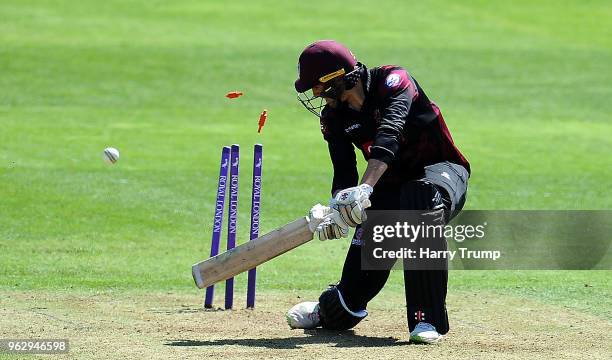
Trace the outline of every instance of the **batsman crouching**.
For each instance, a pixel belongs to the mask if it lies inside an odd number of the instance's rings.
[[[432,210],[441,212],[446,222],[461,210],[465,202],[470,165],[455,145],[438,107],[430,101],[418,83],[402,67],[391,65],[368,68],[357,60],[345,46],[333,40],[316,41],[304,49],[299,59],[299,77],[295,83],[299,101],[320,120],[322,134],[328,145],[334,172],[330,205],[334,212],[332,218],[320,224],[314,232],[321,241],[348,236],[350,226],[357,228],[346,258],[339,283],[325,290],[317,302],[306,302],[295,305],[287,314],[289,325],[294,328],[314,328],[320,326],[327,329],[344,330],[352,328],[367,316],[367,305],[380,291],[389,277],[389,270],[361,270],[361,224],[366,220],[365,203],[371,203],[370,209],[385,210]],[[404,276],[408,324],[411,342],[430,343],[438,341],[449,329],[445,302],[447,290],[448,274],[447,270],[405,270]],[[355,148],[359,149],[368,163],[360,182],[356,164]]]

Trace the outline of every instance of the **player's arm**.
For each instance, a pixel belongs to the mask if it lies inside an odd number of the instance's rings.
[[[352,142],[339,130],[334,131],[328,127],[329,119],[325,116],[328,109],[323,112],[324,116],[321,120],[321,128],[324,138],[327,142],[331,161],[333,166],[333,177],[331,191],[333,197],[339,191],[348,187],[353,187],[357,185],[358,181],[358,175],[355,151]],[[348,236],[348,225],[339,219],[338,215],[334,214],[332,217],[318,225],[314,231],[315,235],[321,240],[335,239]]]
[[[334,139],[328,141],[328,148],[333,167],[332,196],[340,190],[350,187],[356,186],[358,182],[358,175],[355,151],[351,142],[346,139]]]
[[[346,189],[339,193],[332,202],[331,206],[341,215],[343,221],[349,226],[354,227],[366,220],[365,208],[361,205],[372,194],[373,188],[387,169],[390,163],[394,160],[399,149],[402,133],[413,100],[418,96],[417,87],[405,70],[398,68],[388,72],[384,82],[378,86],[379,95],[383,100],[382,118],[377,130],[366,169],[359,186]]]
[[[323,111],[323,116],[321,119],[321,131],[325,140],[328,145],[328,149],[333,168],[333,177],[331,190],[332,196],[337,192],[348,187],[353,187],[357,185],[359,178],[357,168],[356,154],[352,142],[337,125],[339,119],[335,118],[334,112],[327,107]]]
[[[388,92],[384,100],[385,104],[382,114],[382,119],[377,131],[368,164],[361,181],[361,184],[366,184],[372,187],[377,183],[397,154],[402,131],[412,103],[413,97],[416,95],[410,90],[416,88],[407,74],[404,70],[399,70],[391,73],[388,77],[394,75],[399,77],[399,82],[396,89],[389,89],[381,90]]]
[[[406,71],[402,69],[395,69],[388,74],[384,82],[378,89],[383,100],[384,105],[382,110],[380,123],[372,146],[370,159],[377,160],[384,163],[388,166],[395,158],[399,150],[401,136],[413,101],[418,95],[418,91],[416,86]],[[362,182],[378,180],[376,177],[382,167],[378,162],[372,162],[372,170],[369,163]],[[368,175],[367,180],[365,175]]]
[[[334,110],[327,105],[322,111],[320,122],[321,133],[328,145],[328,149],[333,168],[333,177],[331,190],[332,196],[338,191],[345,188],[356,186],[358,182],[357,162],[354,148],[352,142],[345,134],[342,128],[338,126],[340,120],[336,115]]]
[[[373,188],[378,181],[382,176],[388,167],[387,163],[380,160],[374,159],[370,159],[368,162],[367,167],[361,180],[361,184],[366,184]]]

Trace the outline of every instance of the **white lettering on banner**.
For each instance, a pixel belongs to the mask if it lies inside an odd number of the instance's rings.
[[[238,194],[238,175],[232,175],[231,180],[231,199],[230,203],[229,226],[229,233],[234,234],[236,233],[238,202],[237,198]]]
[[[251,234],[258,230],[259,226],[260,210],[261,183],[261,176],[255,176],[253,186],[253,198],[252,219]]]
[[[224,202],[222,199],[218,199],[216,204],[214,221],[213,228],[213,232],[220,232],[222,225],[222,218],[223,206]],[[226,176],[219,176],[219,182],[217,198],[219,198],[219,195],[225,192],[226,184]]]

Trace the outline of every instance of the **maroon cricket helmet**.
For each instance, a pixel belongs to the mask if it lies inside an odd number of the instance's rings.
[[[319,83],[323,83],[327,81],[352,71],[357,63],[356,59],[349,49],[345,46],[333,40],[319,40],[309,45],[304,49],[299,58],[298,65],[299,78],[295,82],[295,88],[297,92],[302,93],[312,88]]]

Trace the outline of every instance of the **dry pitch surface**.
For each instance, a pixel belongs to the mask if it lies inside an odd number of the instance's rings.
[[[378,358],[523,359],[608,359],[612,351],[612,322],[559,306],[547,305],[535,301],[486,293],[453,292],[449,297],[449,311],[452,329],[443,342],[432,346],[407,344],[403,299],[396,294],[382,294],[370,307],[370,316],[352,331],[344,332],[289,330],[284,318],[284,311],[296,302],[314,297],[315,293],[259,293],[257,310],[205,311],[200,309],[201,296],[170,293],[143,294],[107,293],[80,293],[4,292],[0,305],[0,338],[70,338],[71,350],[68,355],[55,355],[54,358],[164,359],[241,358],[312,358],[321,359]],[[237,294],[236,303],[241,306],[245,295]],[[0,354],[0,358],[15,358]]]

